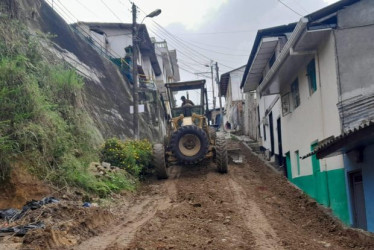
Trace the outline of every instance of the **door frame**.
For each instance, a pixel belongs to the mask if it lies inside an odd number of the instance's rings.
[[[269,118],[269,123],[270,135],[271,151],[271,156],[275,155],[274,154],[275,149],[274,140],[274,132],[273,115],[271,111],[269,114],[268,120]]]
[[[281,117],[278,117],[277,120],[277,129],[278,145],[278,153],[279,151],[278,162],[279,166],[282,166],[284,163],[283,151],[282,142],[281,125]]]
[[[352,222],[352,226],[357,228],[358,227],[357,222],[358,221],[357,218],[356,213],[357,215],[356,208],[355,197],[353,185],[354,183],[353,178],[356,174],[360,173],[362,178],[362,169],[358,169],[360,170],[356,170],[348,172],[347,173],[349,185],[350,200],[351,208]],[[363,189],[363,198],[364,196],[363,204],[365,212],[364,217],[365,215],[365,223],[364,227],[359,227],[365,230],[367,230],[367,226],[366,209],[365,198],[364,187]],[[361,180],[363,186],[363,179],[362,181]]]

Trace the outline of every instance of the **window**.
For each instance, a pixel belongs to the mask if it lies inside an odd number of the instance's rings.
[[[284,116],[290,113],[291,112],[290,105],[290,93],[285,93],[287,94],[282,95],[281,99],[282,107],[282,115]]]
[[[310,95],[312,95],[317,89],[316,69],[315,64],[315,59],[313,59],[307,66],[307,74],[309,85]]]
[[[297,168],[297,175],[300,176],[300,162],[299,151],[297,151],[299,150],[295,151],[296,164]]]
[[[291,85],[291,93],[293,102],[293,106],[295,110],[300,104],[299,87],[298,79],[296,77],[296,79]]]

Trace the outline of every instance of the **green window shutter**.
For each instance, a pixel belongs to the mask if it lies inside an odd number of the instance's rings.
[[[307,66],[307,71],[308,79],[310,87],[311,93],[314,93],[317,89],[316,69],[315,64],[315,59],[313,59]]]

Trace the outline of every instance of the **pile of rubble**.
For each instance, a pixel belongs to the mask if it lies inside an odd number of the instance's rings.
[[[89,167],[88,170],[94,174],[97,178],[100,178],[108,176],[108,174],[113,173],[123,172],[124,170],[120,168],[115,166],[111,166],[111,164],[106,162],[98,163],[100,162],[92,162]]]

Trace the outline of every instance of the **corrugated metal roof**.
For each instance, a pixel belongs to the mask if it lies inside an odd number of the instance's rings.
[[[322,141],[320,145],[319,145],[311,152],[299,158],[304,159],[313,155],[317,153],[317,158],[323,158],[344,153],[355,148],[359,146],[371,144],[374,137],[374,133],[370,130],[374,129],[374,120],[365,123],[353,129],[348,130],[340,135],[327,140]],[[366,137],[366,140],[362,140],[362,136]],[[331,151],[330,153],[326,152],[327,150]],[[332,149],[333,146],[336,149]]]

